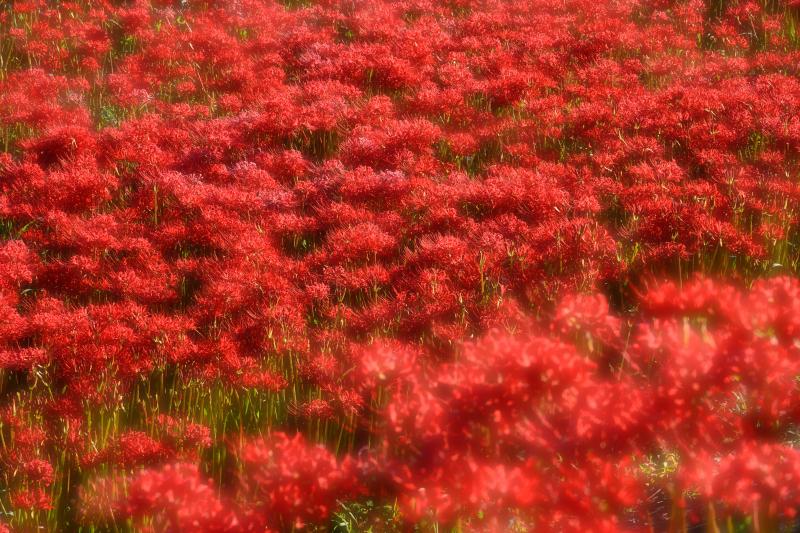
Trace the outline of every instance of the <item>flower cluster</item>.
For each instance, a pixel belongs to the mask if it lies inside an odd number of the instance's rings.
[[[337,515],[355,529],[425,526],[494,529],[596,530],[685,528],[693,520],[752,524],[766,531],[795,513],[800,317],[800,157],[800,4],[795,0],[97,0],[0,2],[0,510],[12,529],[135,528],[178,531],[312,530]]]
[[[457,524],[477,530],[545,527],[560,531],[617,531],[660,530],[699,518],[714,527],[749,515],[764,531],[794,517],[800,502],[800,452],[796,447],[800,402],[800,282],[786,277],[759,282],[748,292],[697,278],[680,289],[673,284],[658,285],[641,296],[641,311],[623,321],[600,295],[564,297],[550,319],[534,322],[520,315],[512,325],[517,331],[492,330],[478,340],[458,345],[454,360],[418,364],[415,347],[381,343],[362,350],[358,393],[373,397],[379,387],[386,398],[372,433],[373,446],[337,458],[323,447],[280,433],[231,446],[238,472],[231,485],[222,488],[227,500],[196,501],[216,492],[192,464],[180,463],[141,470],[128,485],[127,495],[105,508],[168,521],[170,530],[262,531],[264,527],[285,530],[323,523],[340,504],[366,494],[397,503],[398,519],[408,523]],[[154,441],[130,436],[125,439],[130,458],[153,458]],[[178,495],[189,489],[197,496],[161,498],[168,489]],[[670,526],[656,508],[671,505]],[[90,497],[85,505],[98,506]]]

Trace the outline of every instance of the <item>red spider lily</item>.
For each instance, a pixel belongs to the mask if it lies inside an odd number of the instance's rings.
[[[182,464],[166,466],[159,470],[144,471],[134,478],[128,486],[128,493],[123,512],[131,517],[150,516],[156,515],[157,529],[165,531],[227,531],[236,530],[238,526],[237,519],[216,495],[214,489],[205,482],[195,466]]]
[[[352,462],[348,459],[341,463],[323,447],[307,444],[300,435],[290,438],[284,434],[275,434],[267,439],[246,444],[240,452],[243,469],[240,480],[241,486],[239,496],[248,505],[247,518],[260,528],[267,526],[276,527],[302,527],[305,523],[318,521],[327,517],[335,507],[337,499],[358,494],[360,489],[354,475]]]
[[[800,91],[797,30],[800,12],[796,0],[444,1],[240,0],[18,1],[0,5],[0,484],[0,502],[13,530],[138,527],[176,531],[240,531],[324,527],[336,512],[362,529],[426,527],[471,530],[684,530],[701,519],[713,530],[745,520],[761,531],[779,529],[800,504],[793,493],[798,397],[800,315],[797,250],[800,227]]]

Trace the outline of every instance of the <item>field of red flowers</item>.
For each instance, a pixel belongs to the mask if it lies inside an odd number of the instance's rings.
[[[688,532],[792,531],[800,505],[800,0],[6,0],[0,2],[0,531],[181,532],[397,531]]]

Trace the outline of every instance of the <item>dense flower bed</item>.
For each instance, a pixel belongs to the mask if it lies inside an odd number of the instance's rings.
[[[1,528],[103,531],[479,530],[596,531],[774,530],[792,523],[800,502],[800,28],[800,3],[795,0],[520,0],[284,0],[16,0],[0,4],[0,494]]]

